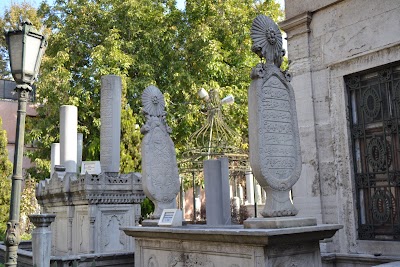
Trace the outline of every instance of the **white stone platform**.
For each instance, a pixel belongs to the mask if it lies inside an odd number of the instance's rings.
[[[317,225],[313,226],[278,229],[245,229],[241,226],[218,227],[196,226],[186,226],[173,228],[159,227],[132,227],[120,228],[129,236],[135,237],[136,242],[135,261],[135,267],[186,266],[231,267],[245,266],[249,267],[288,266],[322,266],[319,248],[319,240],[332,237],[342,226],[338,225]]]

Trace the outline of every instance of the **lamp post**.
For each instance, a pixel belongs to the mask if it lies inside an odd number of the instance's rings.
[[[20,232],[19,225],[21,188],[23,177],[22,169],[25,126],[26,109],[29,93],[32,89],[32,86],[37,76],[43,54],[47,45],[45,37],[36,30],[29,21],[23,21],[17,30],[6,31],[5,35],[9,53],[11,72],[14,79],[17,85],[15,90],[18,92],[18,105],[15,146],[10,208],[9,220],[7,224],[7,229],[5,241],[6,247],[5,266],[17,266],[17,252],[20,241]]]

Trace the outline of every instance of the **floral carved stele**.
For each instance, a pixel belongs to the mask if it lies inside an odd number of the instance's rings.
[[[288,73],[280,69],[285,51],[282,47],[282,36],[278,27],[268,16],[260,15],[252,22],[251,37],[253,41],[252,51],[256,53],[261,59],[261,63],[254,67],[251,74],[252,82],[249,89],[249,119],[250,163],[256,179],[267,192],[267,199],[262,215],[266,217],[294,216],[298,212],[290,200],[289,192],[300,176],[302,165],[296,107],[293,89],[289,82],[291,78]]]
[[[144,135],[141,146],[142,160],[142,167],[143,189],[146,195],[155,205],[155,210],[152,217],[154,219],[159,219],[164,209],[176,209],[176,198],[179,191],[180,184],[174,144],[170,137],[171,129],[166,123],[166,118],[164,96],[156,86],[149,86],[144,91],[142,95],[143,112],[145,116],[146,121],[140,130]]]

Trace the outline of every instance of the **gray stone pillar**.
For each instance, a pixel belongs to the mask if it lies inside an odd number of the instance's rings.
[[[56,165],[60,165],[60,143],[52,143],[51,148],[51,163],[50,178],[52,178],[54,172],[55,172],[54,168]]]
[[[77,130],[78,110],[76,106],[68,105],[63,105],[60,109],[60,158],[61,164],[65,166],[67,174],[69,172],[76,173],[77,167]]]
[[[77,136],[77,172],[80,173],[80,168],[82,164],[82,159],[83,141],[83,135],[82,133],[78,133]]]
[[[114,75],[108,75],[101,78],[101,109],[100,114],[101,118],[100,139],[100,159],[102,171],[107,172],[119,172],[120,158],[121,111],[121,98],[122,86],[121,77]]]
[[[33,214],[29,216],[30,221],[34,224],[36,228],[32,231],[32,244],[33,266],[36,267],[50,267],[51,246],[51,242],[52,238],[51,235],[51,231],[49,227],[51,223],[55,220],[56,214]]]
[[[207,225],[230,225],[231,223],[230,203],[229,180],[229,175],[228,158],[221,158],[217,160],[205,160],[204,163],[205,192],[206,196],[206,211]]]

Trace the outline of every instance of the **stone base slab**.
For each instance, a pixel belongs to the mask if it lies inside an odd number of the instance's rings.
[[[284,217],[262,218],[250,218],[244,221],[244,229],[273,229],[286,228],[297,227],[312,226],[316,226],[317,222],[316,218],[309,217],[307,218],[301,218],[289,216],[290,217]]]
[[[143,225],[141,226],[148,227],[158,227],[158,223],[160,221],[157,219],[145,219],[147,220],[143,220],[141,224]]]
[[[121,228],[127,235],[135,237],[136,246],[135,253],[135,267],[168,266],[196,266],[219,267],[236,267],[240,266],[257,267],[268,267],[277,266],[286,267],[297,266],[318,267],[322,266],[319,248],[319,240],[332,237],[341,226],[337,225],[317,225],[313,226],[276,229],[245,229],[241,227],[212,227],[202,226],[164,227],[135,227]]]

